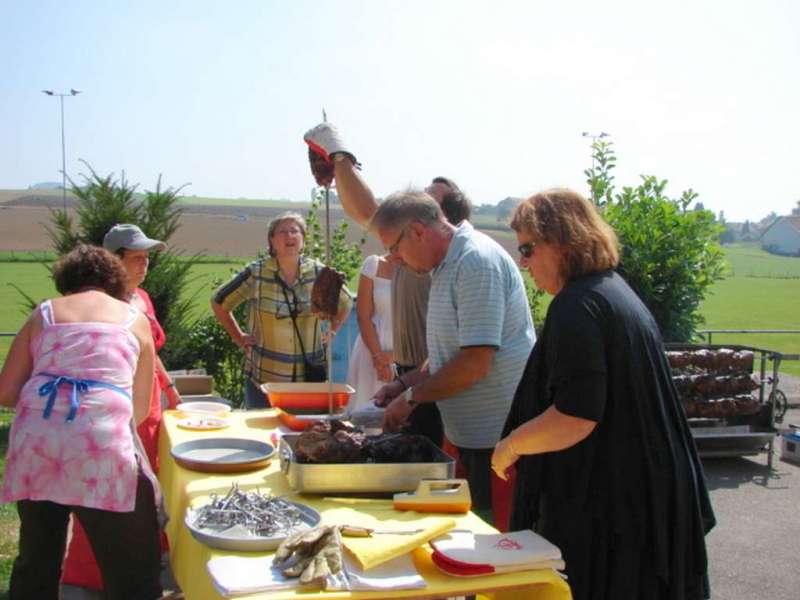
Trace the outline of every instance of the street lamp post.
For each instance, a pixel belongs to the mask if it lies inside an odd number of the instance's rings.
[[[64,115],[64,97],[75,96],[82,91],[72,88],[68,93],[58,93],[51,90],[43,90],[42,92],[48,96],[59,97],[60,103],[61,127],[62,164],[62,193],[63,209],[66,213],[66,179],[65,156],[65,138]]]

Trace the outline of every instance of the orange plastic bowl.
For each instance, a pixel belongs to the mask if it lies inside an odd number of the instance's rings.
[[[325,382],[317,383],[310,383],[301,382],[297,383],[270,383],[262,384],[261,388],[267,396],[272,407],[279,408],[311,410],[316,410],[320,413],[327,413],[329,406],[329,384]],[[346,384],[335,383],[331,385],[334,409],[343,409],[347,404],[351,396],[355,391],[352,387]]]

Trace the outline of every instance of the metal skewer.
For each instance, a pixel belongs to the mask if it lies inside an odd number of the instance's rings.
[[[332,366],[332,344],[334,332],[333,323],[333,315],[329,324],[329,332],[330,334],[326,349],[327,363],[328,403],[328,414],[332,416],[334,412],[333,397]],[[325,192],[326,240],[326,265],[330,266],[331,259],[330,228],[330,216],[329,197],[330,185],[325,185]],[[323,122],[327,122],[327,116],[324,107],[322,109]]]
[[[332,368],[333,353],[332,355],[332,346],[334,331],[333,322],[334,316],[332,316],[329,325],[329,337],[326,350],[327,358],[328,402],[328,407],[329,415],[334,414],[333,395]],[[325,185],[325,190],[326,233],[326,263],[329,267],[331,261],[330,248],[330,225],[329,202],[329,186]]]

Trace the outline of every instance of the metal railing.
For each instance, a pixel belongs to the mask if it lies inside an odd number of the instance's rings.
[[[706,337],[708,345],[712,343],[712,338],[713,334],[793,334],[797,335],[800,334],[800,330],[778,329],[708,329],[706,330],[698,330],[697,334]],[[790,355],[784,354],[782,358],[792,360],[798,360],[797,355]]]

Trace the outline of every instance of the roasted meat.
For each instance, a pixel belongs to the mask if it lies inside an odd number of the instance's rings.
[[[331,184],[334,178],[334,164],[332,160],[326,158],[309,148],[308,153],[309,161],[312,174],[315,180],[318,185],[327,186]]]
[[[707,418],[726,418],[736,416],[745,416],[758,414],[761,409],[761,405],[758,400],[748,395],[732,397],[692,401],[684,401],[683,403],[686,413],[687,418],[694,418],[698,417]]]
[[[667,351],[666,355],[672,368],[683,373],[690,372],[712,372],[717,373],[744,372],[750,373],[753,367],[754,355],[753,351],[735,351],[731,349],[722,348],[714,350],[705,349],[693,351]]]
[[[335,421],[318,421],[297,438],[294,448],[295,459],[301,463],[388,463],[431,462],[434,458],[434,449],[427,439],[422,436],[399,434],[383,434],[375,436],[366,436],[360,429]]]
[[[354,428],[349,427],[338,421],[320,421],[315,423],[298,438],[294,450],[297,461],[307,463],[345,463],[361,461],[362,449],[366,437],[364,433]]]
[[[722,396],[731,396],[748,393],[758,388],[758,384],[749,374],[725,375],[719,376],[704,374],[694,374],[690,375],[675,375],[673,380],[683,398],[692,398],[696,397],[707,398]]]
[[[411,463],[429,462],[433,459],[431,446],[426,437],[416,435],[381,434],[381,435],[368,437],[365,449],[365,454],[370,462],[383,463]]]
[[[311,297],[311,303],[312,311],[324,319],[333,319],[337,313],[340,293],[343,286],[346,280],[346,275],[327,266],[320,269],[312,288]]]
[[[704,418],[727,419],[733,417],[747,417],[756,415],[762,410],[762,403],[750,393],[759,388],[759,384],[752,374],[754,362],[754,352],[745,350],[738,351],[725,348],[665,352],[673,372],[673,378],[688,418]]]

